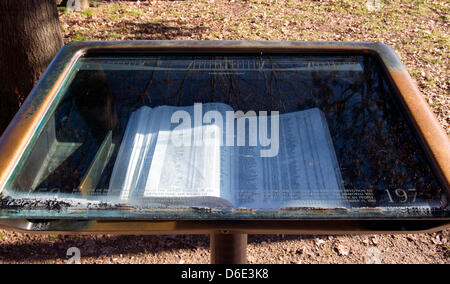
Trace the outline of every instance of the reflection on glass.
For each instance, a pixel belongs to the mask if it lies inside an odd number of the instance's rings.
[[[67,198],[143,208],[176,208],[194,206],[212,207],[227,210],[231,208],[255,209],[259,212],[276,211],[281,208],[306,208],[353,209],[370,208],[410,213],[412,209],[419,215],[445,214],[446,199],[410,126],[401,110],[376,58],[365,55],[169,55],[160,54],[132,56],[99,55],[82,57],[74,68],[68,83],[43,127],[37,133],[11,178],[6,191],[12,198]],[[244,146],[237,146],[239,120],[250,129],[251,117],[232,118],[233,131],[226,128],[226,111],[233,112],[254,113],[257,124],[263,120],[261,111],[270,114],[264,121],[268,126],[275,117],[270,115],[273,111],[279,112],[278,152],[274,157],[261,157],[262,144],[252,145],[250,135],[243,137]],[[180,130],[171,119],[176,111],[185,110],[195,120],[194,108],[196,103],[202,103],[201,120],[211,108],[222,115],[223,123],[217,124],[218,119],[209,119],[210,123],[201,124],[198,129],[215,133],[209,145],[173,145],[170,136],[191,133],[195,137],[195,122]],[[233,145],[225,144],[232,139]]]

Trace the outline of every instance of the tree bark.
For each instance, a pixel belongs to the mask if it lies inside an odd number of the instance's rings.
[[[40,77],[63,44],[55,0],[0,0],[0,60],[1,64],[0,73],[0,134],[5,129],[9,122],[18,110],[21,104],[38,81]]]

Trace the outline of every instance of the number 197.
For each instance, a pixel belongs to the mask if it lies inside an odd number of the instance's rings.
[[[405,203],[409,202],[413,203],[416,201],[417,193],[416,189],[412,188],[414,189],[407,189],[409,190],[401,189],[395,189],[394,192],[395,195],[398,199],[400,203]],[[390,190],[386,189],[385,192],[386,192],[389,199],[389,203],[393,203],[395,202],[392,195]],[[410,199],[409,194],[413,193],[412,197]]]

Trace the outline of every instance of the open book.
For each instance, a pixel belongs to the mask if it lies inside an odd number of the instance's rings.
[[[208,103],[202,105],[200,116],[195,110],[195,106],[184,107],[164,106],[153,108],[144,106],[131,114],[116,160],[110,182],[109,195],[119,196],[123,200],[149,198],[171,198],[212,197],[225,201],[235,208],[268,209],[278,209],[282,207],[311,207],[330,208],[345,207],[341,194],[343,184],[335,153],[324,114],[316,108],[285,114],[277,115],[278,125],[271,123],[275,116],[268,116],[263,120],[261,116],[234,116],[234,111],[229,105],[218,103]],[[268,125],[267,133],[276,133],[277,137],[270,137],[272,142],[278,141],[278,147],[271,145],[277,152],[268,158],[261,154],[269,145],[252,141],[251,135],[260,135],[261,127],[252,133],[250,129],[252,119],[258,125],[264,122]],[[177,119],[172,123],[174,115],[181,110],[192,118],[187,127],[180,127],[182,121]],[[220,124],[218,119],[209,119],[210,123],[203,123],[209,111],[217,112],[225,119]],[[274,126],[278,126],[278,133],[271,131]],[[195,119],[202,119],[201,124],[196,124]],[[238,132],[245,128],[245,134]],[[243,140],[238,134],[245,135]],[[189,142],[180,145],[180,141]]]

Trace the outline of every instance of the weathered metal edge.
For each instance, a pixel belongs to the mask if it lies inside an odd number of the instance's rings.
[[[53,220],[37,222],[32,222],[22,219],[1,219],[0,228],[4,229],[24,232],[43,233],[82,234],[128,234],[132,235],[171,234],[208,234],[213,233],[232,234],[236,233],[255,234],[360,234],[374,233],[379,234],[406,233],[431,233],[449,228],[449,222],[444,220],[373,220],[369,219],[353,220],[261,220],[238,220],[234,221],[226,220],[135,220],[124,221],[104,220]]]

